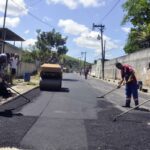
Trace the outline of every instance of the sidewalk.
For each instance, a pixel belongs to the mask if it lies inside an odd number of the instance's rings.
[[[100,79],[96,77],[90,76],[91,77],[96,79],[101,80],[104,82],[106,82],[117,86],[120,80],[108,79],[103,79],[105,80],[101,79]],[[145,94],[150,95],[150,87],[146,86],[143,86],[141,92],[139,89],[138,92]]]
[[[5,99],[1,97],[0,98],[0,105],[1,105],[8,102],[9,101],[10,101],[18,96],[18,95],[20,95],[15,92],[16,91],[20,93],[21,94],[25,93],[39,86],[39,77],[40,79],[39,75],[34,75],[36,76],[31,76],[30,81],[31,82],[24,82],[24,79],[15,79],[14,81],[14,85],[10,87],[15,90],[15,91],[12,90],[8,88],[8,89],[12,91],[13,95],[13,96],[6,99]]]

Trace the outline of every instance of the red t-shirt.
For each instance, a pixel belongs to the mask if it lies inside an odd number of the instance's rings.
[[[123,79],[124,77],[127,82],[129,78],[132,74],[132,76],[131,80],[133,80],[130,82],[136,82],[137,80],[134,74],[135,73],[133,68],[131,68],[133,67],[127,64],[124,64],[122,70],[121,71],[121,75]]]

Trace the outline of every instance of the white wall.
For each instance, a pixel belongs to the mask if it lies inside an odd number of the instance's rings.
[[[23,76],[25,72],[26,73],[32,73],[37,70],[36,64],[32,63],[26,63],[23,62],[19,63],[17,71],[17,76]]]
[[[115,64],[116,62],[120,62],[124,64],[128,64],[134,67],[136,74],[138,80],[142,81],[144,85],[149,86],[150,86],[150,69],[148,69],[148,68],[150,61],[150,48],[143,50],[124,56],[120,57],[119,57],[115,59],[110,60],[105,62],[105,78],[108,79],[120,79],[120,72],[117,68],[116,70]],[[102,73],[101,68],[101,60],[99,60],[96,65],[92,66],[92,71],[96,76],[96,77],[100,78]]]

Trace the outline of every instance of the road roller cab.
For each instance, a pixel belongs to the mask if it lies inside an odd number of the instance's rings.
[[[59,90],[61,89],[62,81],[62,70],[60,65],[58,64],[44,64],[40,66],[42,67],[41,68],[40,77],[41,77],[40,82],[40,89],[43,90]]]

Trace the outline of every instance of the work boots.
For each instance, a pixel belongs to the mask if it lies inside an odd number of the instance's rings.
[[[130,103],[131,101],[130,100],[126,100],[126,104],[122,107],[129,107],[130,109]]]
[[[139,105],[139,101],[137,99],[135,102],[135,106]],[[137,109],[139,109],[139,107],[134,108]]]

